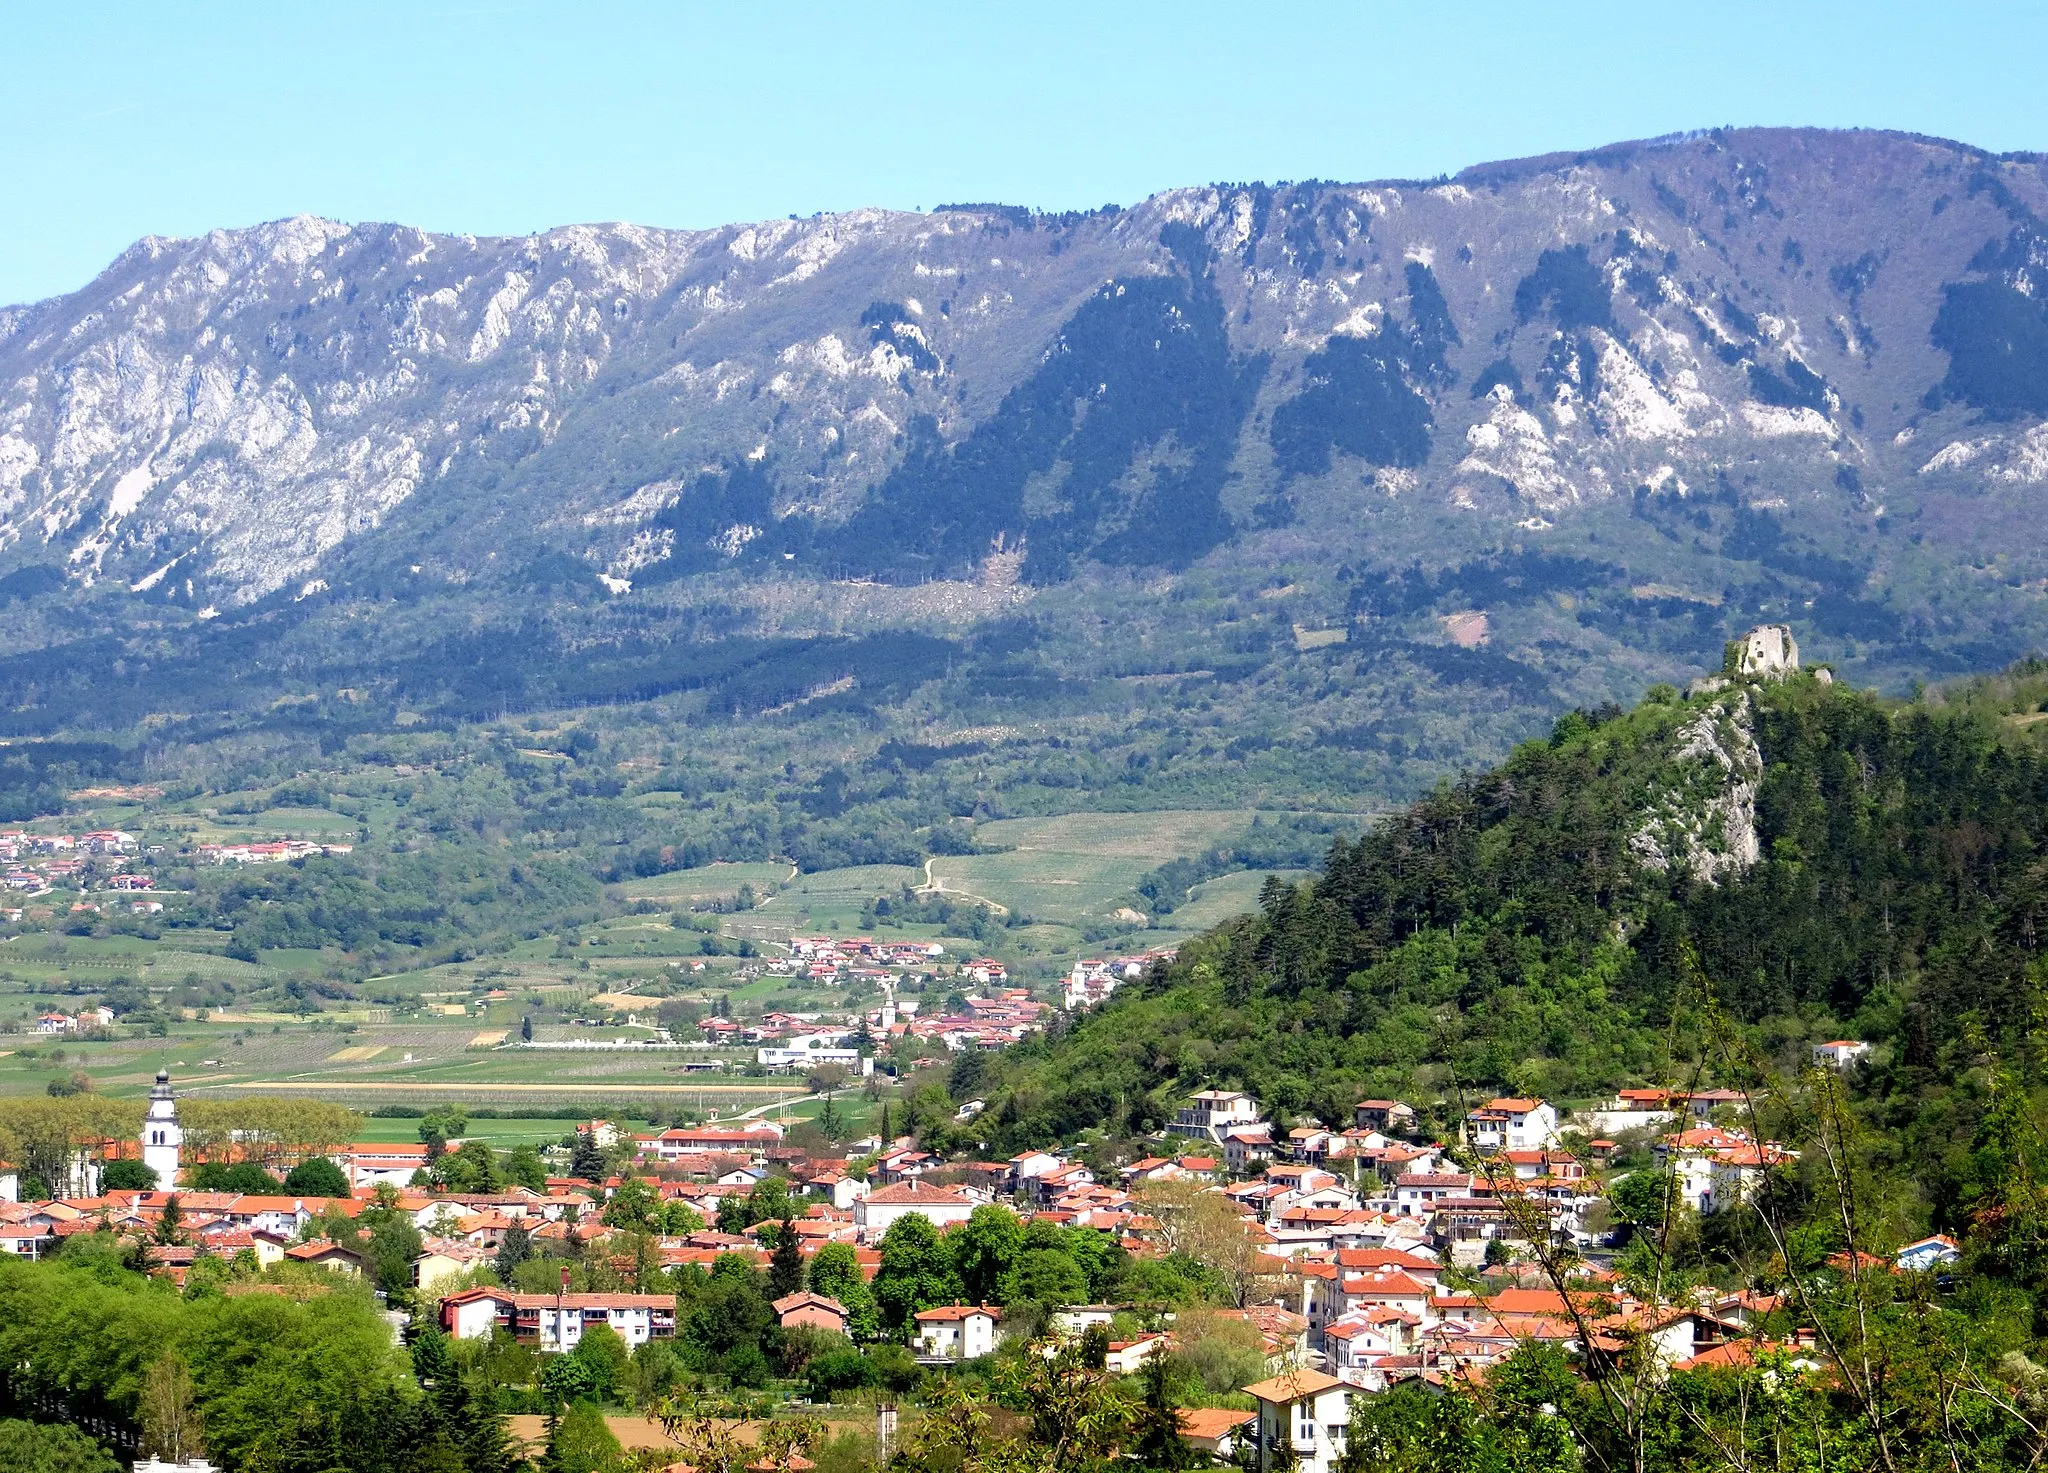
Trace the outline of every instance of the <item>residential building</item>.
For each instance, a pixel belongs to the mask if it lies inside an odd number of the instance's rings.
[[[1189,1409],[1179,1411],[1179,1423],[1183,1441],[1198,1452],[1206,1454],[1217,1463],[1234,1464],[1237,1440],[1246,1433],[1248,1424],[1255,1421],[1257,1413],[1234,1409]]]
[[[785,1327],[796,1325],[807,1326],[845,1334],[848,1328],[849,1314],[843,1304],[834,1298],[809,1291],[799,1291],[774,1301],[773,1306],[778,1324]]]
[[[896,1219],[910,1213],[922,1214],[938,1229],[968,1220],[976,1203],[960,1193],[913,1179],[871,1192],[854,1203],[853,1212],[859,1239],[865,1243],[877,1242]]]
[[[1475,1190],[1476,1177],[1461,1173],[1416,1173],[1397,1177],[1394,1183],[1394,1211],[1401,1216],[1428,1216],[1435,1202],[1455,1197],[1469,1196]]]
[[[1275,1148],[1270,1126],[1263,1121],[1255,1124],[1233,1126],[1225,1131],[1222,1138],[1226,1163],[1231,1173],[1243,1173],[1253,1166],[1272,1160]]]
[[[1259,1403],[1255,1465],[1259,1473],[1273,1473],[1276,1464],[1293,1466],[1300,1473],[1333,1473],[1343,1455],[1350,1416],[1351,1388],[1341,1380],[1318,1370],[1292,1371],[1242,1388]]]
[[[1866,1042],[1840,1039],[1813,1045],[1811,1052],[1812,1064],[1817,1067],[1845,1068],[1868,1055],[1872,1046]]]
[[[435,1285],[458,1280],[476,1268],[488,1262],[490,1257],[483,1248],[461,1239],[447,1238],[430,1238],[425,1240],[422,1253],[413,1260],[413,1281],[416,1286],[431,1291]]]
[[[921,1361],[958,1363],[988,1355],[994,1350],[1000,1311],[988,1305],[968,1306],[958,1304],[920,1311],[915,1316],[915,1342],[917,1358]]]
[[[1175,1134],[1222,1144],[1226,1133],[1233,1129],[1263,1124],[1256,1100],[1240,1091],[1206,1090],[1193,1094],[1168,1128]]]
[[[361,1254],[328,1240],[316,1240],[287,1249],[285,1257],[289,1260],[359,1277],[363,1274],[365,1264]]]
[[[385,1183],[401,1187],[409,1184],[414,1174],[428,1166],[428,1150],[424,1145],[359,1143],[339,1149],[331,1158],[347,1175],[352,1192]]]
[[[496,1326],[543,1351],[565,1352],[577,1346],[586,1327],[604,1323],[619,1334],[629,1348],[635,1348],[653,1338],[669,1338],[675,1334],[675,1298],[671,1295],[600,1293],[529,1295],[492,1288],[475,1288],[450,1295],[442,1300],[442,1328],[455,1339],[487,1337]]]
[[[1126,1341],[1110,1341],[1103,1367],[1112,1375],[1135,1376],[1143,1370],[1146,1363],[1153,1355],[1165,1353],[1170,1338],[1164,1333],[1151,1333]]]
[[[1539,1099],[1511,1097],[1500,1097],[1469,1113],[1467,1119],[1468,1136],[1474,1149],[1487,1154],[1504,1150],[1544,1149],[1557,1144],[1558,1119],[1554,1107]]]
[[[1354,1124],[1361,1129],[1379,1131],[1388,1134],[1402,1134],[1412,1130],[1416,1119],[1414,1108],[1404,1103],[1392,1100],[1373,1099],[1357,1102],[1354,1107]]]

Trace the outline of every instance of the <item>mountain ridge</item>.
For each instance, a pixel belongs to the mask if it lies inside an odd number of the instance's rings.
[[[909,632],[952,639],[1022,619],[1070,644],[1101,602],[1189,631],[1143,661],[1097,652],[1101,672],[1240,667],[1269,634],[1204,639],[1184,606],[1226,594],[1274,615],[1304,651],[1391,649],[1438,680],[1490,681],[1533,712],[1559,698],[1596,701],[1683,669],[1748,623],[1796,617],[1819,656],[1891,685],[2005,662],[2048,641],[2048,556],[2036,510],[2048,449],[2032,362],[2048,362],[2048,183],[2037,160],[1884,131],[1714,130],[1478,166],[1443,181],[1187,187],[1128,206],[1050,215],[998,206],[842,214],[686,231],[583,225],[496,239],[300,218],[133,248],[86,290],[0,314],[0,626],[28,663],[0,680],[0,706],[48,708],[80,643],[115,641],[129,670],[232,647],[265,666],[265,698],[382,683],[396,662],[456,631],[541,629],[561,651]]]

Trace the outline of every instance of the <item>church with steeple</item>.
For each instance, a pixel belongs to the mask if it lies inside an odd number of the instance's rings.
[[[143,1163],[156,1174],[157,1190],[172,1191],[176,1189],[183,1132],[178,1122],[176,1102],[168,1070],[159,1070],[150,1094],[141,1137]]]

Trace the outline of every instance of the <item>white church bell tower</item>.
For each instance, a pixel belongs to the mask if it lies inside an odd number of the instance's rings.
[[[142,1162],[155,1173],[158,1191],[175,1191],[179,1167],[182,1131],[178,1122],[175,1099],[167,1069],[158,1071],[150,1096],[142,1132]]]

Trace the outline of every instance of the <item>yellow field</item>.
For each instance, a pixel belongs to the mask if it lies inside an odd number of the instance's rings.
[[[341,1049],[328,1057],[327,1062],[366,1062],[385,1052],[387,1047],[383,1045],[359,1045]]]

